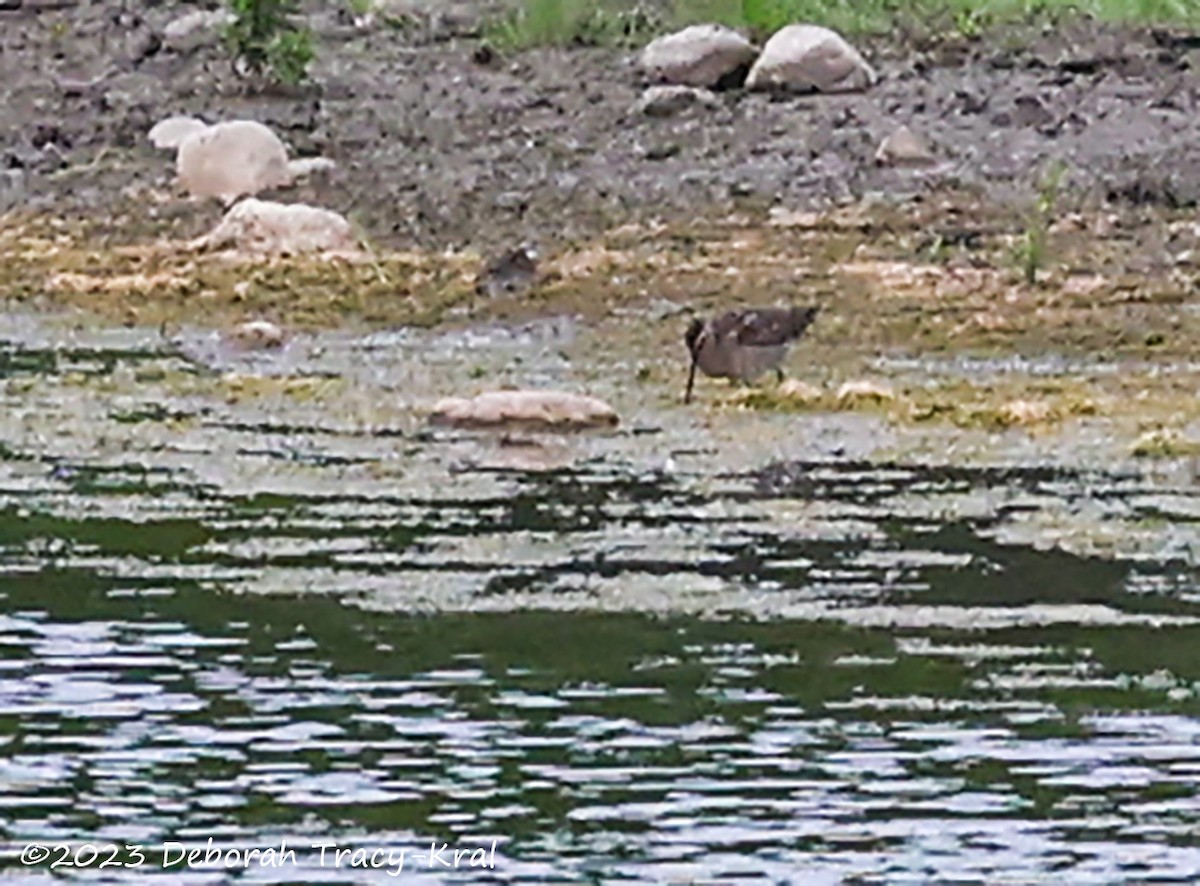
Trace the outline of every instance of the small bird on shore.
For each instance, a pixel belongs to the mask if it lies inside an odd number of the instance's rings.
[[[699,319],[693,320],[685,334],[685,341],[691,356],[691,364],[684,403],[690,402],[697,368],[710,377],[723,377],[749,383],[773,369],[782,377],[780,365],[786,357],[789,345],[803,334],[818,314],[819,306],[796,308],[758,308],[727,312],[706,322]]]
[[[536,282],[538,273],[537,252],[531,247],[522,245],[503,254],[488,264],[480,276],[476,284],[476,294],[486,297],[497,297],[503,295],[517,295],[529,288]]]

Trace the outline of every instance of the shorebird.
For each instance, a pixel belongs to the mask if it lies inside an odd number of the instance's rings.
[[[476,282],[476,293],[481,296],[494,297],[507,294],[512,295],[519,294],[536,282],[538,272],[536,251],[530,247],[522,245],[506,253],[489,263]]]
[[[786,356],[789,345],[803,334],[816,317],[819,306],[799,308],[759,308],[728,312],[707,321],[694,319],[685,333],[685,341],[691,356],[691,364],[684,403],[690,402],[697,367],[710,377],[723,377],[750,383],[768,371],[775,370],[782,380],[781,364]]]

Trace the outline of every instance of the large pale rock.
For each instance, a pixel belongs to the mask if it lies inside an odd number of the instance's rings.
[[[285,204],[248,197],[231,208],[213,231],[192,244],[196,249],[215,249],[231,245],[240,252],[264,254],[291,255],[314,252],[355,252],[357,247],[351,225],[344,217],[333,211],[304,204]]]
[[[323,158],[289,161],[285,145],[272,130],[257,121],[235,120],[220,123],[194,131],[179,142],[176,164],[180,184],[193,196],[218,198],[228,203],[240,197],[289,184],[298,177],[318,170],[333,167],[333,162]]]
[[[176,115],[164,119],[158,122],[149,132],[149,139],[155,148],[171,150],[177,150],[186,139],[208,128],[208,124],[194,117]]]
[[[277,135],[265,125],[252,121],[239,120],[220,123],[194,133],[179,144],[176,162],[179,181],[192,196],[217,198],[228,201],[289,183],[287,149]]]
[[[486,392],[473,398],[446,398],[436,403],[430,417],[431,423],[463,428],[504,428],[516,426],[555,430],[576,430],[616,426],[619,421],[617,413],[605,402],[589,396],[560,391],[511,390]]]
[[[723,26],[714,24],[693,25],[678,32],[657,38],[643,49],[639,62],[642,71],[653,81],[696,87],[714,87],[726,78],[749,66],[757,54],[757,48],[738,32]]]
[[[746,86],[751,89],[787,92],[837,92],[863,90],[876,83],[877,75],[863,57],[838,34],[830,29],[813,25],[789,25],[777,32],[769,39],[747,77]]]

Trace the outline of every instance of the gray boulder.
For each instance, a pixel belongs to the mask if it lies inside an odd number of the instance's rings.
[[[715,87],[728,77],[749,66],[757,55],[757,48],[746,38],[732,29],[717,24],[702,24],[688,27],[678,32],[657,38],[644,48],[639,59],[639,66],[648,78],[655,82],[697,87]]]
[[[878,80],[877,75],[859,52],[834,31],[820,26],[797,24],[782,28],[769,39],[747,77],[746,87],[756,90],[787,92],[834,92],[866,90]]]

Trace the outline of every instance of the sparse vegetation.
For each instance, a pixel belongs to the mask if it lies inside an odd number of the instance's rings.
[[[672,28],[703,22],[717,22],[744,30],[760,40],[789,23],[823,24],[848,34],[886,33],[896,29],[955,34],[974,40],[991,26],[1021,21],[1055,21],[1070,16],[1087,16],[1104,20],[1149,23],[1200,24],[1200,5],[1193,0],[904,0],[680,0],[664,5],[665,15],[656,14],[659,5],[621,0],[521,0],[516,9],[495,25],[489,39],[504,49],[522,49],[540,46],[599,45],[628,45],[642,43]]]
[[[1192,0],[906,0],[739,0],[676,0],[675,9],[678,22],[715,21],[746,29],[762,37],[790,23],[811,23],[825,25],[849,33],[885,33],[899,26],[917,26],[933,31],[956,31],[965,37],[976,37],[990,25],[1024,20],[1045,19],[1055,20],[1064,16],[1079,15],[1114,21],[1195,23],[1200,20],[1200,6]]]
[[[1134,443],[1130,451],[1134,457],[1151,459],[1158,458],[1195,457],[1200,454],[1200,442],[1187,438],[1178,430],[1161,427],[1145,431]]]
[[[1038,272],[1044,267],[1047,257],[1048,233],[1056,212],[1062,180],[1065,170],[1063,164],[1055,163],[1043,174],[1035,203],[1026,218],[1025,229],[1021,235],[1015,250],[1015,257],[1025,283],[1031,285],[1037,282]]]
[[[620,3],[598,4],[589,0],[525,0],[522,4],[493,27],[488,40],[500,49],[517,50],[541,46],[637,46],[647,41],[662,29],[664,22],[646,7],[638,3]]]
[[[297,0],[228,0],[234,19],[226,28],[224,37],[237,69],[256,77],[269,76],[277,82],[288,85],[297,85],[306,78],[308,67],[314,56],[310,31],[295,24],[292,17],[297,11]]]

